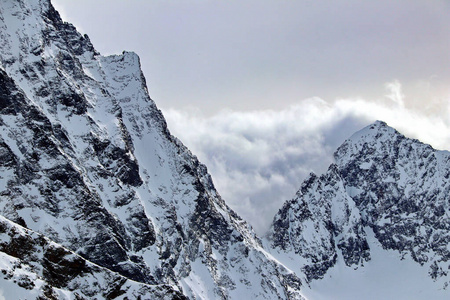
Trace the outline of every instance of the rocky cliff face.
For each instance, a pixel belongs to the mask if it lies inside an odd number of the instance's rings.
[[[325,174],[319,177],[313,174],[305,181],[293,200],[286,202],[275,217],[270,232],[271,246],[289,253],[295,253],[298,257],[299,263],[303,265],[301,271],[305,274],[308,281],[322,278],[329,268],[334,266],[338,258],[338,254],[341,254],[347,265],[363,265],[365,261],[370,260],[370,253],[360,214],[354,202],[347,194],[343,182],[336,165],[332,165]]]
[[[450,208],[449,199],[450,153],[446,151],[438,151],[429,146],[418,141],[407,138],[382,122],[377,122],[354,134],[335,151],[335,162],[325,174],[319,177],[313,174],[304,183],[293,200],[286,202],[275,218],[268,236],[271,244],[278,252],[287,254],[297,262],[309,281],[322,278],[336,263],[340,259],[349,267],[359,267],[371,260],[371,251],[367,238],[369,231],[373,231],[375,239],[383,249],[397,251],[399,259],[410,258],[418,264],[423,266],[423,272],[429,275],[429,279],[441,282],[445,288],[448,284],[447,276],[450,268]]]
[[[109,299],[122,298],[137,299],[141,297],[151,297],[155,299],[186,299],[181,293],[169,285],[152,285],[134,281],[86,260],[82,257],[48,239],[42,235],[24,228],[0,216],[0,252],[2,288],[2,295],[8,299],[63,299],[104,298]]]
[[[6,262],[4,278],[10,292],[32,290],[43,298],[63,298],[66,292],[79,298],[122,298],[140,295],[143,299],[158,298],[166,292],[168,298],[227,299],[247,298],[274,299],[285,298],[300,299],[300,282],[297,277],[268,255],[248,224],[228,208],[215,189],[207,170],[188,149],[169,133],[163,116],[149,96],[137,55],[131,52],[105,57],[96,52],[88,37],[80,35],[72,25],[63,22],[48,0],[2,0],[0,11],[0,214],[5,217],[1,252]],[[23,260],[27,279],[15,267],[19,258]],[[16,244],[25,239],[26,253],[19,253]],[[94,287],[86,287],[95,280]]]

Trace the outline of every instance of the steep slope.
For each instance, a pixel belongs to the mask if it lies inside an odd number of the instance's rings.
[[[207,170],[188,149],[169,133],[163,116],[149,96],[136,54],[128,52],[114,56],[104,57],[95,51],[87,36],[80,35],[72,25],[63,22],[48,0],[2,0],[0,14],[0,214],[14,223],[12,227],[22,226],[33,231],[24,231],[26,236],[36,234],[54,242],[61,251],[72,251],[77,260],[93,262],[107,276],[123,276],[124,281],[132,280],[136,286],[153,286],[147,298],[157,291],[167,290],[175,297],[186,296],[199,299],[236,299],[241,297],[267,299],[291,298],[300,299],[300,280],[271,257],[262,247],[249,225],[228,208],[216,191]],[[30,270],[34,277],[51,284],[43,275],[45,269]],[[7,251],[3,250],[6,269],[15,261]],[[87,294],[72,285],[70,293]],[[38,259],[23,264],[41,264]],[[107,297],[103,290],[100,297]],[[7,276],[4,280],[14,280]]]
[[[326,174],[319,177],[313,174],[304,182],[294,199],[286,202],[275,217],[270,231],[271,246],[288,253],[295,253],[298,257],[295,264],[303,266],[297,272],[305,274],[308,281],[322,278],[329,268],[335,265],[340,254],[347,265],[364,265],[364,262],[370,259],[370,253],[360,214],[353,201],[347,194],[343,182],[336,165],[331,165]]]
[[[294,199],[286,202],[275,217],[269,235],[270,245],[275,248],[274,255],[298,272],[303,272],[313,287],[321,284],[312,283],[326,277],[326,273],[346,277],[335,270],[340,270],[350,276],[351,270],[362,269],[367,271],[355,271],[363,277],[370,278],[375,264],[384,265],[383,261],[392,261],[392,254],[397,258],[393,261],[411,261],[414,269],[435,284],[434,289],[450,296],[448,274],[450,267],[450,181],[450,153],[446,151],[437,151],[430,146],[404,136],[384,123],[379,121],[356,133],[339,147],[335,153],[335,162],[325,174],[319,177],[313,174],[304,183]],[[402,273],[397,271],[396,277],[409,278],[418,274]],[[407,288],[414,290],[423,287],[419,285],[412,285]],[[372,263],[373,254],[378,258]],[[386,271],[391,270],[386,265]]]
[[[143,296],[155,299],[184,299],[183,295],[179,292],[175,291],[172,286],[156,285],[151,285],[135,282],[90,262],[53,242],[39,234],[26,229],[0,216],[0,261],[2,273],[0,279],[0,284],[3,297],[21,299],[48,299],[69,298],[74,299],[103,298],[112,299],[117,298],[126,299],[124,298],[136,299]]]

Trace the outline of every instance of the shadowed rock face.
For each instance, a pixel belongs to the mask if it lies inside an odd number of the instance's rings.
[[[170,299],[187,299],[179,292],[174,290],[169,286],[162,285],[158,286],[153,286],[131,281],[105,268],[95,265],[70,251],[52,242],[48,238],[19,226],[0,216],[0,250],[6,268],[2,269],[1,277],[5,280],[11,279],[21,288],[29,291],[29,296],[34,295],[38,299],[58,299],[71,294],[77,299],[85,299],[99,297],[107,299],[115,299],[120,296],[151,297],[155,299],[162,299],[166,297]]]
[[[17,146],[21,147],[20,158],[12,152],[5,140],[1,144],[4,160],[2,165],[11,171],[2,199],[4,205],[3,215],[23,226],[29,226],[20,215],[20,211],[27,209],[38,210],[46,213],[56,218],[71,218],[75,221],[80,220],[83,226],[97,231],[92,238],[86,237],[80,254],[92,261],[128,275],[131,278],[145,282],[151,282],[150,278],[137,268],[131,265],[124,268],[117,263],[128,259],[125,249],[130,245],[130,238],[126,236],[124,225],[102,207],[98,195],[85,184],[82,172],[66,158],[63,149],[73,152],[72,146],[68,138],[60,126],[53,127],[51,122],[39,108],[27,102],[24,94],[4,72],[0,70],[2,114],[5,117],[12,116],[16,126],[20,126],[20,131],[29,135],[28,140],[17,140]],[[145,237],[148,244],[154,243],[154,230],[143,222],[136,225],[148,233]],[[25,191],[27,186],[37,188],[36,201],[32,201]],[[70,210],[62,207],[62,201],[70,204]],[[116,176],[122,178],[126,171]],[[43,168],[40,164],[52,164]],[[139,179],[133,179],[131,183],[137,183]],[[61,237],[53,236],[58,242]],[[137,168],[134,164],[130,169]],[[76,242],[81,242],[81,236]],[[121,164],[126,166],[126,161]]]
[[[304,182],[295,199],[287,202],[275,217],[269,237],[273,246],[287,252],[292,251],[300,257],[305,258],[304,269],[309,280],[320,278],[336,263],[336,255],[340,252],[346,264],[357,266],[370,259],[370,250],[367,242],[365,228],[370,228],[383,248],[395,250],[402,256],[409,255],[420,265],[427,265],[430,276],[435,279],[439,276],[446,276],[450,265],[450,259],[448,246],[450,241],[449,195],[450,154],[446,151],[438,151],[416,140],[409,139],[382,122],[377,122],[354,134],[335,151],[336,164],[333,164],[325,174],[319,177],[313,175]]]
[[[206,169],[184,145],[169,133],[163,116],[149,96],[137,55],[131,52],[105,57],[96,51],[87,37],[79,34],[71,24],[65,23],[47,0],[4,0],[0,9],[0,215],[55,243],[44,250],[32,246],[29,251],[29,260],[38,250],[41,268],[31,280],[42,298],[62,298],[59,288],[89,299],[94,297],[111,299],[121,297],[148,299],[167,289],[167,298],[193,298],[230,299],[245,295],[250,298],[273,299],[300,299],[300,280],[280,264],[269,257],[249,225],[235,214],[219,196]],[[119,278],[117,283],[96,288],[95,293],[82,288],[94,284],[83,279],[90,272],[92,263],[103,270],[108,284]],[[4,253],[8,251],[14,247],[5,245]]]

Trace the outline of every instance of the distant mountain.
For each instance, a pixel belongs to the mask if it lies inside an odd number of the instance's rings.
[[[105,57],[96,51],[86,35],[81,36],[71,24],[64,23],[48,0],[2,0],[0,7],[0,179],[0,258],[0,294],[9,299],[22,294],[24,298],[55,299],[181,299],[185,298],[198,299],[301,299],[299,278],[269,255],[250,227],[227,206],[215,189],[207,170],[185,146],[169,133],[163,116],[149,96],[137,55],[131,52]]]
[[[325,294],[333,292],[327,286],[332,280],[327,276],[342,276],[338,281],[345,282],[345,275],[350,279],[356,273],[360,284],[380,290],[388,288],[373,281],[388,278],[392,281],[384,284],[410,290],[414,299],[440,299],[450,296],[449,278],[450,266],[450,153],[446,151],[437,151],[430,146],[404,136],[384,123],[379,121],[356,133],[339,147],[335,153],[335,164],[331,165],[326,173],[320,176],[312,174],[302,185],[295,198],[285,203],[275,217],[268,236],[274,255],[299,274],[303,273],[307,281]],[[413,299],[408,296],[382,292],[365,298],[380,299],[380,295],[397,299]],[[374,271],[376,264],[382,265],[387,261],[394,261],[391,265],[384,266],[384,271],[378,274]],[[418,278],[425,278],[426,282],[417,283]],[[349,290],[352,284],[347,282]]]

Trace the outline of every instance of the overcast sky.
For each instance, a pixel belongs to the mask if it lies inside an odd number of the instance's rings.
[[[97,50],[106,55],[132,50],[139,54],[151,96],[165,115],[172,133],[181,139],[207,166],[220,193],[230,206],[251,223],[260,234],[266,229],[276,211],[286,199],[292,198],[309,172],[322,173],[332,161],[332,152],[351,134],[377,119],[383,120],[408,136],[420,139],[440,149],[450,149],[450,1],[442,0],[315,1],[259,0],[235,1],[95,0],[51,0],[64,19],[74,24],[80,32],[88,34]]]

